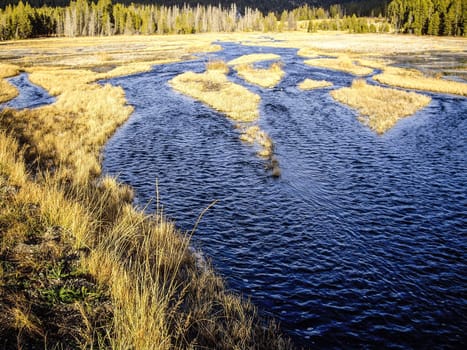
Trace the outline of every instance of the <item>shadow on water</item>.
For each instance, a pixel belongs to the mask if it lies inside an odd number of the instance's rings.
[[[359,123],[354,112],[331,99],[328,88],[303,92],[295,86],[305,78],[331,80],[335,88],[352,84],[352,75],[306,66],[292,49],[246,47],[234,44],[223,44],[224,50],[192,61],[158,66],[148,73],[110,80],[112,84],[122,86],[135,111],[128,123],[118,130],[105,149],[104,170],[135,187],[138,205],[144,207],[155,195],[155,182],[159,179],[161,200],[167,214],[183,229],[191,229],[199,213],[215,199],[220,200],[204,217],[193,239],[194,246],[200,248],[227,280],[231,288],[250,297],[262,311],[279,319],[284,329],[302,346],[316,348],[456,348],[465,343],[467,304],[467,190],[467,139],[467,98],[433,94],[433,103],[413,117],[404,119],[383,136],[378,136]],[[206,60],[216,58],[228,60],[257,51],[282,55],[287,76],[275,89],[263,89],[246,83],[231,70],[229,78],[262,96],[260,125],[274,140],[282,172],[280,179],[271,178],[253,149],[241,143],[231,121],[202,104],[173,91],[168,84],[169,79],[187,70],[203,71]],[[22,90],[14,108],[34,107],[29,103],[44,100],[24,82],[25,74],[10,80]],[[154,202],[147,209],[154,210]]]

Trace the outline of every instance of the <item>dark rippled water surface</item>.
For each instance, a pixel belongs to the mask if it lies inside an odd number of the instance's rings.
[[[228,60],[252,52],[273,52],[282,56],[287,75],[277,88],[269,90],[248,85],[231,72],[230,79],[261,95],[261,125],[274,140],[283,175],[277,179],[271,178],[252,148],[242,143],[230,120],[200,103],[173,91],[167,81],[186,70],[203,71],[207,56],[195,61],[158,66],[151,72],[110,81],[123,87],[135,111],[129,122],[116,133],[105,149],[104,169],[135,187],[139,205],[146,205],[155,195],[155,183],[158,178],[161,200],[167,214],[183,229],[191,229],[199,213],[214,200],[219,201],[203,218],[193,238],[193,244],[212,260],[231,288],[250,297],[263,312],[275,316],[285,331],[304,347],[325,349],[340,348],[461,348],[466,341],[467,321],[467,158],[467,98],[434,94],[432,104],[414,116],[403,120],[383,136],[377,135],[358,122],[352,110],[335,102],[327,89],[303,92],[296,88],[297,83],[306,78],[331,80],[336,88],[350,85],[353,77],[347,74],[306,66],[295,50],[256,48],[226,44],[223,51],[209,57]],[[155,210],[153,202],[147,210]]]

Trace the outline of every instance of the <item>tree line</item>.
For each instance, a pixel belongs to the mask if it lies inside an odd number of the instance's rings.
[[[329,9],[317,8],[306,5],[289,11],[285,10],[279,13],[270,12],[265,15],[257,9],[247,7],[240,10],[234,3],[227,7],[207,5],[187,6],[167,6],[136,4],[125,5],[120,3],[113,4],[111,0],[99,0],[95,2],[84,0],[71,1],[67,7],[54,7],[50,6],[34,7],[20,0],[17,5],[7,5],[4,10],[0,9],[0,40],[20,39],[44,36],[64,36],[68,37],[130,34],[183,34],[213,32],[256,31],[271,32],[289,30],[296,30],[300,21],[304,22],[309,31],[338,29],[356,32],[367,32],[371,29],[367,23],[355,22],[355,16],[351,17],[344,16],[345,10],[339,5],[332,5]]]
[[[467,15],[467,0],[394,0],[389,4],[386,18],[381,15],[372,19],[346,15],[346,7],[339,4],[332,5],[327,9],[305,5],[295,9],[264,13],[255,8],[247,7],[240,9],[233,3],[227,7],[210,5],[182,6],[175,5],[171,6],[148,4],[113,4],[111,0],[75,0],[70,2],[68,6],[49,6],[33,7],[21,0],[15,5],[7,5],[4,9],[0,9],[0,40],[20,39],[44,36],[103,36],[125,34],[183,34],[213,32],[256,31],[271,32],[290,30],[296,30],[301,26],[311,32],[319,30],[344,30],[355,33],[380,32],[389,32],[394,27],[397,32],[436,35],[466,35]]]
[[[442,35],[467,36],[467,0],[393,0],[388,6],[388,15],[397,32],[407,33],[419,35]]]
[[[204,6],[213,5],[228,8],[234,3],[241,10],[247,7],[256,9],[259,9],[264,15],[272,11],[277,12],[281,12],[284,10],[290,11],[300,6],[305,5],[327,8],[334,4],[339,3],[345,10],[345,14],[349,16],[355,14],[358,16],[377,16],[384,13],[387,0],[135,0],[118,0],[118,2],[127,6],[134,2],[143,5],[157,5],[170,7],[175,6],[182,7],[186,4],[190,7],[196,7],[197,4]],[[52,7],[64,7],[69,5],[70,0],[28,0],[29,4],[33,7],[51,6]],[[0,8],[4,8],[8,5],[16,5],[22,0],[0,0]]]

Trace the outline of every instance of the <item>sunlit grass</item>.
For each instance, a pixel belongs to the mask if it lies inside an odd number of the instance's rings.
[[[5,80],[0,80],[0,103],[3,103],[8,101],[16,97],[19,93],[17,89],[7,81]]]
[[[235,68],[239,76],[246,80],[247,82],[266,88],[270,88],[274,87],[281,81],[285,74],[284,70],[282,68],[282,63],[276,62],[271,64],[268,68],[257,68],[249,64],[244,64],[236,65]]]
[[[229,37],[229,41],[236,40],[241,41],[246,45],[257,46],[291,48],[310,50],[309,53],[315,50],[321,54],[325,53],[330,55],[345,54],[351,53],[356,54],[385,56],[392,55],[412,53],[417,54],[437,51],[454,52],[452,53],[464,51],[465,43],[466,39],[461,37],[439,37],[410,35],[382,34],[350,34],[339,31],[319,31],[316,33],[294,32],[274,33],[268,34],[267,39],[264,35],[257,33],[238,33],[236,37]]]
[[[444,72],[435,69],[434,74],[440,78],[427,77],[415,69],[423,69],[423,63],[413,64],[414,70],[392,67],[394,57],[406,56],[411,58],[416,57],[424,57],[432,53],[436,54],[445,53],[449,56],[458,56],[461,61],[465,51],[466,39],[459,37],[436,37],[408,35],[403,36],[391,34],[346,34],[342,32],[325,32],[311,33],[289,32],[272,34],[270,38],[259,35],[252,34],[248,36],[248,40],[244,39],[244,45],[273,47],[296,48],[299,56],[315,58],[320,55],[324,55],[338,58],[328,58],[312,59],[305,61],[309,65],[343,71],[359,76],[371,74],[373,69],[383,70],[382,74],[375,75],[375,79],[380,82],[389,85],[412,89],[454,94],[465,96],[466,83],[442,79]],[[460,70],[465,75],[465,68],[459,60],[461,66]]]
[[[0,78],[5,78],[14,76],[18,74],[19,74],[19,67],[16,65],[10,64],[0,63]]]
[[[194,98],[223,113],[233,120],[241,122],[250,122],[256,120],[259,116],[258,105],[259,107],[260,97],[243,87],[228,80],[226,76],[222,71],[214,70],[209,70],[204,73],[187,72],[179,75],[170,81],[171,86],[176,90]]]
[[[250,54],[241,56],[228,62],[228,66],[234,66],[234,69],[237,71],[238,75],[248,82],[265,88],[271,88],[277,85],[281,81],[285,74],[282,68],[283,64],[280,62],[274,62],[270,64],[268,68],[258,68],[254,66],[254,63],[268,61],[278,61],[281,57],[275,54]]]
[[[228,73],[230,69],[228,65],[222,60],[212,60],[214,61],[209,61],[206,65],[206,69],[209,71],[219,71],[222,73]]]
[[[170,36],[130,36],[95,37],[63,38],[51,38],[5,42],[0,48],[0,60],[5,61],[27,67],[44,65],[49,66],[79,68],[106,67],[110,69],[122,66],[130,66],[134,64],[155,64],[189,58],[194,53],[216,51],[221,50],[220,46],[212,44],[213,38],[207,35],[203,36],[174,35]]]
[[[302,90],[309,90],[327,87],[329,87],[333,85],[332,83],[324,80],[319,80],[305,79],[305,80],[301,82],[298,84],[298,88]]]
[[[399,119],[413,114],[430,103],[431,99],[430,97],[412,92],[407,92],[389,88],[385,88],[368,84],[362,80],[355,80],[350,87],[332,91],[331,95],[338,101],[356,109],[360,115],[359,119],[365,124],[378,133],[381,134],[385,132],[395,125]]]
[[[7,81],[3,79],[14,76],[19,73],[19,67],[15,65],[7,64],[0,63],[0,103],[6,102],[12,99],[18,95],[18,90],[12,85]]]
[[[305,63],[311,66],[317,67],[321,67],[353,74],[353,75],[362,76],[371,74],[374,71],[371,68],[359,65],[347,55],[342,55],[337,58],[332,58],[314,59],[306,60]]]
[[[25,341],[42,338],[51,323],[30,306],[45,307],[36,286],[46,286],[49,293],[62,278],[57,263],[77,259],[73,272],[84,271],[85,286],[100,289],[102,302],[79,299],[64,307],[59,301],[47,309],[48,315],[54,315],[67,342],[56,347],[158,349],[173,348],[286,349],[291,347],[273,326],[263,327],[251,304],[228,292],[223,282],[208,265],[200,266],[188,248],[190,236],[178,231],[160,212],[148,217],[131,206],[132,190],[111,178],[100,178],[100,152],[107,139],[131,114],[132,108],[127,106],[123,89],[95,84],[95,80],[150,70],[153,64],[189,59],[194,52],[219,50],[212,40],[248,40],[254,44],[307,48],[306,55],[326,51],[337,55],[348,54],[351,69],[367,67],[385,69],[386,64],[369,57],[377,51],[386,54],[462,49],[466,39],[405,37],[385,35],[347,35],[291,33],[273,35],[283,42],[273,42],[260,33],[244,34],[233,33],[195,36],[128,37],[66,39],[56,38],[3,43],[0,47],[1,77],[11,76],[24,69],[30,72],[30,79],[58,97],[54,104],[29,111],[6,110],[0,114],[0,225],[2,231],[0,252],[6,260],[0,267],[0,311],[8,316],[2,326],[14,339],[14,349],[32,346]],[[225,75],[228,70],[225,63],[209,62],[206,74],[187,73],[175,78],[192,96],[239,122],[241,140],[256,145],[259,155],[267,159],[273,176],[280,176],[280,171],[270,136],[253,123],[258,119],[259,96],[229,81]],[[334,98],[357,109],[371,128],[382,134],[401,117],[412,114],[430,102],[428,97],[355,82],[352,87],[332,92]],[[281,58],[261,55],[245,59],[245,64]],[[386,75],[392,74],[403,81],[407,74],[386,69]],[[56,276],[53,281],[46,279],[52,267]],[[419,84],[428,82],[419,76],[412,79]],[[434,79],[428,85],[438,84],[444,80]],[[18,65],[5,68],[4,61]],[[51,346],[49,333],[46,344]]]
[[[247,54],[249,55],[244,55],[232,60],[228,62],[228,65],[234,66],[239,65],[248,64],[252,64],[257,62],[274,60],[278,60],[282,57],[276,54]]]
[[[455,94],[465,96],[467,96],[467,83],[465,83],[424,76],[421,72],[402,68],[392,67],[386,67],[381,74],[376,75],[374,79],[384,84],[406,88],[411,89],[423,90],[444,93]]]
[[[305,47],[298,50],[297,55],[298,55],[302,57],[315,58],[320,55],[319,54],[319,53],[316,49],[308,47]]]

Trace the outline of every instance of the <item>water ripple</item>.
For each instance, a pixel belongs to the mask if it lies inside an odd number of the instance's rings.
[[[124,88],[135,112],[130,121],[117,132],[106,147],[104,169],[136,187],[138,205],[144,206],[154,196],[156,179],[159,179],[161,199],[167,213],[184,229],[191,229],[200,211],[216,199],[220,201],[203,217],[192,243],[212,260],[231,288],[251,297],[264,313],[271,314],[280,320],[284,329],[303,347],[330,349],[419,348],[457,348],[465,343],[467,304],[467,158],[467,99],[453,96],[432,94],[433,102],[416,116],[404,119],[383,136],[378,136],[358,122],[352,110],[335,102],[329,95],[329,89],[302,92],[295,86],[305,78],[330,80],[337,87],[350,85],[353,77],[347,74],[309,67],[289,49],[243,47],[235,44],[224,44],[225,50],[193,61],[154,67],[152,72],[110,81]],[[172,91],[167,84],[168,80],[186,70],[202,71],[208,58],[230,59],[259,50],[280,54],[285,62],[286,77],[276,89],[262,89],[246,84],[232,71],[228,78],[262,95],[260,126],[271,135],[282,170],[281,179],[271,179],[253,150],[240,142],[231,122],[198,102]]]
[[[18,89],[19,93],[17,97],[3,104],[0,104],[0,109],[3,107],[8,107],[18,109],[32,108],[36,108],[41,106],[50,104],[54,102],[55,98],[49,95],[47,91],[40,87],[31,83],[28,78],[28,73],[22,73],[14,77],[7,79],[8,81]]]

